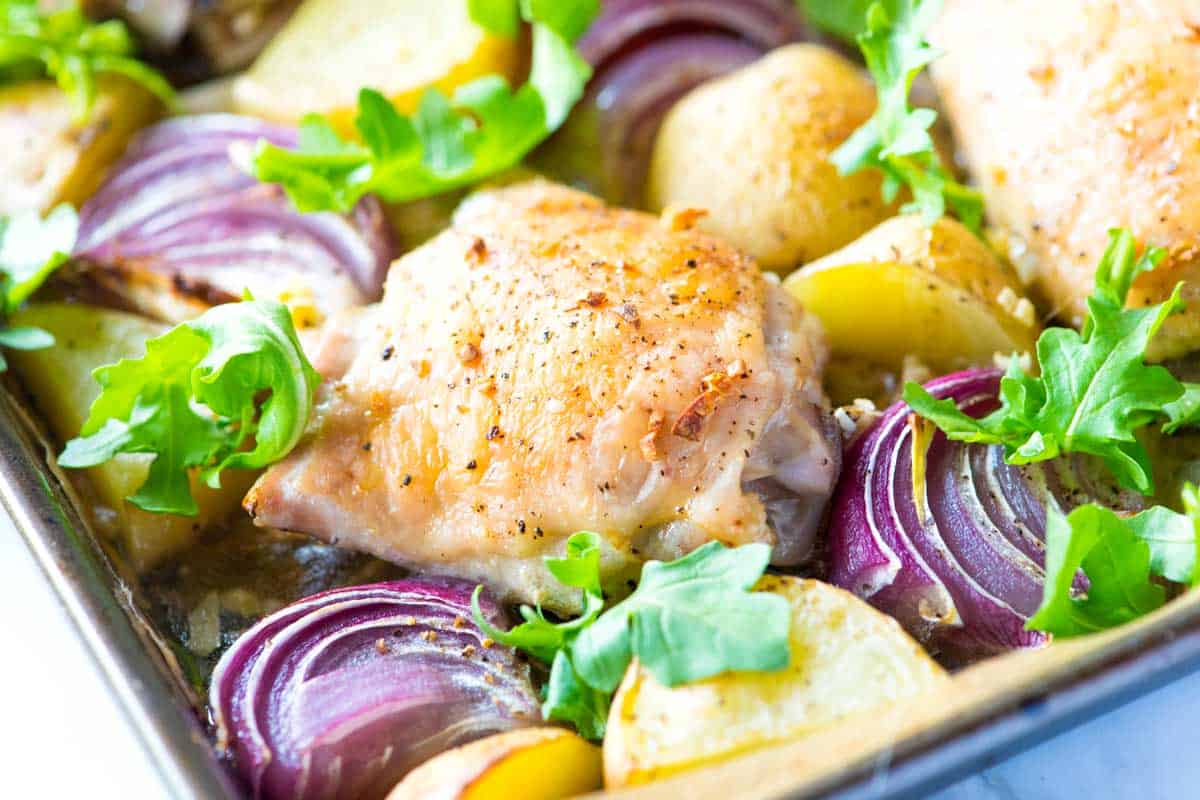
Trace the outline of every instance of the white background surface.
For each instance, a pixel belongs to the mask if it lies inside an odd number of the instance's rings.
[[[0,510],[0,720],[0,798],[86,798],[90,800],[136,800],[165,797],[161,784],[41,573],[5,514]],[[1196,755],[1200,717],[1200,674],[1178,682],[937,794],[934,800],[1066,800],[1127,797],[1142,800],[1200,797],[1200,758]]]

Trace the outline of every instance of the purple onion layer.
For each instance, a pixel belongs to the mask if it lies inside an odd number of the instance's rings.
[[[74,254],[82,261],[121,274],[141,272],[160,276],[176,287],[204,287],[209,296],[237,299],[246,287],[271,296],[293,288],[306,287],[318,307],[327,313],[376,299],[395,249],[379,202],[368,197],[350,215],[297,213],[278,187],[258,183],[235,163],[238,150],[246,154],[260,139],[284,146],[295,146],[295,130],[228,113],[175,117],[142,131],[102,185],[81,210],[79,234]]]
[[[956,658],[971,659],[1016,648],[1039,646],[1047,640],[1043,634],[1025,630],[1025,623],[1040,604],[1044,572],[1046,503],[1056,503],[1046,476],[1059,465],[1015,467],[1006,463],[997,447],[950,441],[939,431],[934,434],[925,453],[924,490],[914,494],[912,412],[904,403],[897,403],[847,449],[845,469],[834,496],[829,543],[830,581],[857,594],[898,619],[910,632],[936,650]],[[999,371],[979,370],[948,375],[925,385],[935,398],[952,398],[965,413],[980,417],[998,406]]]
[[[578,44],[580,52],[596,70],[588,90],[564,129],[539,155],[539,162],[558,177],[596,193],[614,203],[636,207],[642,205],[642,188],[656,134],[670,108],[694,87],[752,63],[771,49],[807,38],[804,24],[792,0],[606,0],[599,16]]]
[[[528,667],[511,649],[491,643],[471,621],[471,584],[451,579],[423,578],[337,589],[309,597],[269,616],[240,637],[223,656],[214,673],[210,699],[220,749],[230,755],[255,798],[277,799],[381,798],[413,767],[442,751],[483,736],[535,723],[541,718]],[[500,608],[484,594],[480,606],[494,625],[509,626]]]

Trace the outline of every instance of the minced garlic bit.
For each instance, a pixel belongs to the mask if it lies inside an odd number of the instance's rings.
[[[313,292],[311,287],[298,281],[294,281],[281,292],[278,300],[288,308],[292,317],[293,323],[297,329],[309,329],[319,326],[324,320],[324,316],[319,310],[316,305]]]
[[[1023,352],[1017,355],[1017,363],[1021,370],[1027,374],[1033,373],[1033,360],[1032,355],[1028,352]],[[1010,365],[1013,354],[1009,353],[1000,353],[998,352],[993,354],[993,362],[995,366],[1002,370],[1007,371]]]
[[[187,648],[198,656],[207,656],[219,647],[221,628],[220,621],[221,605],[219,595],[215,592],[209,592],[192,610],[187,616],[188,627]]]
[[[1027,298],[1020,296],[1010,287],[1004,287],[997,296],[996,301],[1000,307],[1021,324],[1027,327],[1033,327],[1036,323],[1036,312],[1034,306]]]
[[[835,421],[838,425],[844,442],[848,442],[869,428],[881,414],[874,403],[870,399],[856,398],[851,405],[840,407],[834,410],[833,415]]]
[[[901,385],[910,381],[921,384],[931,380],[934,376],[933,370],[914,354],[906,354],[903,360],[900,378]]]

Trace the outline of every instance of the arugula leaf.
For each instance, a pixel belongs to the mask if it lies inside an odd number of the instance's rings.
[[[1075,509],[1067,517],[1050,508],[1047,523],[1046,554],[1046,577],[1042,604],[1026,625],[1026,629],[1043,631],[1062,638],[1082,635],[1118,626],[1159,608],[1166,602],[1166,590],[1152,582],[1150,546],[1136,535],[1132,527],[1110,510],[1090,503]],[[1071,595],[1077,571],[1082,568],[1089,579],[1087,591],[1078,597]]]
[[[542,712],[546,720],[555,720],[572,723],[584,738],[600,742],[604,737],[611,698],[611,693],[595,689],[585,683],[578,675],[567,650],[560,650],[554,655],[549,680],[546,686]]]
[[[773,671],[785,668],[789,662],[788,633],[790,618],[787,601],[780,596],[751,590],[769,563],[770,547],[756,543],[729,550],[717,542],[710,542],[671,563],[647,562],[636,591],[604,614],[580,634],[573,648],[577,671],[590,686],[614,692],[632,655],[666,687],[689,683],[727,671]]]
[[[1181,502],[1185,513],[1192,523],[1194,544],[1193,549],[1193,569],[1188,584],[1193,587],[1200,585],[1200,491],[1194,483],[1186,482],[1181,489]]]
[[[1185,402],[1184,388],[1164,367],[1144,364],[1145,348],[1168,316],[1184,308],[1179,285],[1165,303],[1145,308],[1124,309],[1125,299],[1135,275],[1152,268],[1164,257],[1161,249],[1149,248],[1138,259],[1135,240],[1127,230],[1114,230],[1096,273],[1096,289],[1088,301],[1089,314],[1081,331],[1052,327],[1041,334],[1036,347],[1041,376],[1026,375],[1013,358],[1000,386],[1001,408],[980,419],[970,418],[948,400],[935,400],[923,387],[911,382],[905,385],[903,398],[915,412],[933,421],[953,440],[1003,445],[1008,463],[1023,464],[1046,460],[1068,452],[1086,453],[1100,458],[1123,486],[1149,495],[1154,490],[1148,454],[1134,432],[1168,414],[1173,403]]]
[[[478,606],[478,598],[483,589],[482,585],[476,587],[472,600],[473,613],[480,628],[497,641],[523,650],[547,663],[552,662],[557,652],[565,648],[583,627],[592,623],[603,610],[604,600],[600,584],[599,560],[601,540],[597,534],[589,532],[577,532],[568,539],[565,559],[546,559],[547,568],[560,583],[583,590],[583,614],[572,622],[556,623],[547,620],[541,609],[524,605],[518,610],[525,621],[507,632],[499,631],[487,622]]]
[[[468,11],[471,18],[481,27],[497,35],[510,38],[516,36],[520,29],[521,18],[519,6],[511,0],[468,0]]]
[[[102,388],[78,437],[69,442],[57,461],[66,468],[83,468],[103,463],[122,453],[154,453],[146,482],[127,500],[146,511],[194,516],[198,509],[189,487],[188,470],[198,466],[203,481],[217,489],[221,471],[228,468],[258,469],[284,457],[299,440],[311,415],[315,390],[321,379],[304,356],[287,308],[277,302],[248,300],[222,305],[147,342],[145,356],[100,367],[92,373]]]
[[[508,632],[497,630],[485,620],[478,605],[479,586],[473,600],[474,622],[492,638],[553,664],[543,706],[545,718],[572,722],[588,738],[601,739],[610,699],[634,657],[662,683],[670,687],[707,678],[728,671],[771,671],[786,668],[790,655],[788,633],[791,612],[785,598],[751,590],[769,564],[770,547],[756,544],[729,549],[714,541],[673,562],[647,562],[638,588],[627,598],[604,613],[599,568],[601,539],[595,534],[584,532],[570,537],[565,559],[547,559],[547,565],[559,582],[583,590],[584,613],[571,622],[552,623],[538,610],[523,605],[520,612],[525,621]]]
[[[821,29],[847,40],[852,41],[866,30],[866,18],[869,7],[877,0],[798,0],[798,4],[809,22]]]
[[[1159,608],[1166,602],[1166,590],[1151,578],[1155,576],[1194,586],[1199,580],[1197,549],[1200,544],[1197,529],[1200,500],[1195,486],[1185,485],[1183,496],[1189,514],[1180,514],[1160,506],[1125,519],[1108,509],[1094,504],[1078,507],[1066,516],[1052,508],[1047,511],[1046,574],[1042,604],[1025,627],[1066,638],[1115,627]],[[1088,580],[1086,592],[1074,596],[1072,586],[1081,568]]]
[[[37,0],[0,0],[0,76],[10,79],[23,79],[43,74],[55,79],[61,89],[71,96],[78,120],[85,120],[96,97],[96,75],[103,73],[120,74],[141,85],[169,104],[173,103],[174,93],[169,83],[156,71],[133,58],[134,42],[126,26],[120,21],[91,22],[74,1],[59,10],[44,11],[39,8]]]
[[[938,115],[927,108],[911,109],[908,98],[914,78],[941,54],[925,41],[925,33],[941,12],[942,0],[875,0],[867,10],[865,29],[855,37],[877,86],[878,106],[872,117],[831,154],[830,159],[843,176],[873,168],[884,172],[883,198],[890,203],[905,185],[911,192],[914,199],[901,210],[905,213],[920,213],[929,224],[939,219],[948,208],[971,230],[982,237],[983,200],[978,192],[957,182],[942,163],[929,131]],[[848,16],[850,9],[842,6],[838,12]]]
[[[532,24],[533,53],[529,81],[515,91],[501,75],[485,76],[458,88],[450,98],[437,89],[426,90],[414,115],[402,116],[382,94],[369,88],[361,90],[355,126],[363,143],[344,141],[322,117],[310,116],[302,122],[299,148],[291,151],[261,140],[255,147],[252,164],[257,180],[281,184],[299,211],[349,210],[366,194],[376,194],[393,203],[413,200],[472,184],[511,167],[564,122],[571,108],[581,98],[592,69],[571,46],[599,12],[599,0],[470,0],[471,17],[482,27],[504,37],[518,34],[520,18]]]
[[[57,269],[66,263],[75,242],[79,219],[70,205],[60,205],[51,211],[43,221],[33,210],[8,218],[0,217],[0,320],[5,319],[27,301]],[[0,347],[22,350],[36,350],[54,346],[54,338],[50,333],[35,327],[4,327],[0,328]],[[7,370],[7,360],[0,354],[0,373]]]
[[[1172,434],[1184,427],[1195,427],[1200,425],[1200,384],[1188,382],[1183,384],[1183,393],[1178,400],[1165,404],[1163,410],[1169,421],[1162,427],[1165,433]]]
[[[1156,506],[1123,520],[1137,537],[1146,543],[1150,552],[1150,568],[1153,574],[1178,583],[1195,585],[1200,577],[1197,567],[1197,548],[1200,544],[1196,536],[1196,514],[1190,510],[1184,515],[1162,506]],[[1183,492],[1184,502],[1195,498],[1195,486],[1186,483]]]

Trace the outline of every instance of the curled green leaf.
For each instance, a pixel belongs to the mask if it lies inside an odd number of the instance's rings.
[[[67,262],[75,242],[78,228],[78,217],[73,208],[64,204],[55,208],[43,220],[36,212],[30,211],[8,218],[0,217],[0,325],[0,347],[21,350],[37,350],[53,346],[55,340],[51,334],[41,329],[29,327],[11,328],[6,326],[6,319],[27,301],[51,275]],[[0,372],[7,370],[7,361],[0,355]]]
[[[223,469],[259,469],[282,458],[298,443],[312,413],[315,391],[320,378],[305,357],[286,306],[274,302],[249,300],[215,307],[199,317],[147,342],[144,356],[100,367],[93,374],[102,388],[78,436],[69,442],[58,460],[61,467],[76,468],[95,466],[125,452],[154,454],[147,480],[128,501],[151,512],[196,515],[197,507],[190,490],[188,471],[196,467],[209,486],[218,487]]]
[[[96,98],[96,76],[103,73],[121,75],[139,84],[168,104],[174,103],[174,91],[162,75],[133,57],[135,50],[134,42],[125,24],[117,20],[94,22],[85,15],[76,2],[61,4],[54,10],[43,10],[36,0],[0,0],[0,74],[29,78],[40,73],[54,79],[73,102],[78,120],[85,120]]]
[[[547,567],[559,581],[584,591],[584,613],[574,621],[555,623],[547,620],[540,610],[522,606],[523,623],[508,631],[498,631],[483,616],[478,605],[479,587],[473,600],[474,622],[494,640],[523,650],[553,666],[543,711],[547,718],[572,722],[584,737],[601,738],[610,700],[634,658],[660,682],[671,687],[731,671],[771,671],[785,668],[790,660],[789,630],[791,614],[785,598],[752,590],[769,563],[770,548],[757,543],[730,549],[717,542],[707,543],[686,556],[668,563],[651,561],[645,565],[638,588],[626,599],[604,612],[599,567],[601,540],[595,533],[577,533],[569,539],[564,559],[547,559]]]
[[[910,190],[913,200],[901,210],[906,213],[919,213],[930,224],[951,210],[971,231],[982,237],[983,203],[980,193],[956,181],[942,162],[930,133],[938,113],[928,108],[911,109],[908,97],[915,77],[940,54],[925,40],[925,34],[941,12],[942,0],[877,0],[866,7],[865,19],[854,25],[853,14],[865,5],[859,2],[831,3],[808,0],[806,7],[840,32],[858,31],[855,37],[877,87],[878,104],[874,115],[831,154],[830,160],[844,176],[868,169],[878,169],[884,174],[884,199],[891,203],[903,186]]]
[[[1049,328],[1041,334],[1036,346],[1040,375],[1023,373],[1014,357],[1001,383],[1001,408],[980,419],[970,418],[949,401],[938,401],[917,384],[907,383],[902,396],[914,411],[936,423],[949,438],[961,441],[1003,445],[1008,463],[1023,464],[1048,460],[1064,453],[1086,453],[1101,460],[1122,486],[1149,495],[1154,488],[1148,453],[1135,434],[1141,428],[1166,417],[1169,430],[1188,421],[1190,400],[1183,385],[1161,366],[1145,364],[1146,348],[1168,317],[1184,308],[1179,285],[1164,304],[1127,310],[1124,303],[1134,277],[1159,263],[1162,252],[1150,247],[1140,255],[1130,233],[1115,229],[1096,273],[1096,290],[1088,300],[1089,313],[1080,332],[1065,328]]]
[[[500,35],[515,35],[521,17],[532,25],[533,56],[528,83],[515,89],[500,75],[485,76],[460,87],[449,97],[437,89],[426,90],[414,115],[404,116],[379,92],[367,88],[360,92],[356,127],[363,144],[342,140],[327,122],[318,117],[305,120],[299,146],[292,151],[263,141],[256,146],[252,162],[256,178],[281,185],[299,211],[350,210],[366,194],[375,194],[392,203],[415,200],[476,183],[517,165],[535,146],[560,127],[586,87],[592,69],[573,48],[572,42],[585,31],[600,9],[597,0],[471,0],[470,11],[478,24]]]

